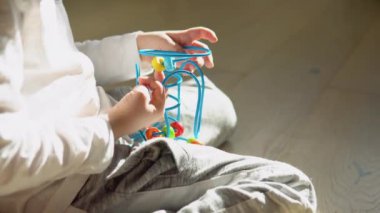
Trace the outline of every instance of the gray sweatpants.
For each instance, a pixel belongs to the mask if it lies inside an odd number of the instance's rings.
[[[314,212],[316,207],[316,200],[313,187],[308,177],[297,169],[287,164],[254,157],[231,154],[209,146],[194,145],[168,140],[156,139],[135,149],[123,144],[116,145],[116,152],[111,165],[104,173],[91,176],[74,201],[73,206],[92,212],[151,212],[160,210],[186,212]]]
[[[115,146],[114,158],[107,170],[100,174],[91,176],[78,194],[73,203],[76,207],[92,212],[152,212],[161,210],[165,212],[177,211],[184,212],[314,212],[316,208],[316,198],[313,186],[309,178],[297,169],[287,164],[254,157],[231,154],[209,146],[193,145],[167,139],[156,139],[141,145],[120,140]],[[202,141],[212,145],[217,145],[224,141],[232,132],[237,120],[232,104],[228,98],[207,79],[207,86],[203,118],[203,124],[200,137]],[[196,90],[191,82],[186,82],[183,87],[182,94],[186,97],[182,102],[182,122],[187,129],[192,127],[192,115]],[[114,98],[118,99],[129,90],[122,89],[111,93]]]

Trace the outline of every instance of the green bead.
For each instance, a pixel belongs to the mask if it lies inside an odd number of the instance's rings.
[[[165,125],[163,128],[164,135],[165,133],[166,137],[171,138],[175,138],[175,132],[174,128],[170,127],[169,134],[169,136],[166,135],[167,133],[167,128]]]

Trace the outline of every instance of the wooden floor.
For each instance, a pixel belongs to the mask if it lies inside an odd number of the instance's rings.
[[[319,212],[380,212],[380,1],[330,0],[311,1],[291,0],[287,1],[273,0],[264,1],[248,0],[223,1],[217,0],[205,1],[201,0],[183,1],[174,0],[156,1],[122,1],[66,0],[76,38],[81,40],[136,30],[179,29],[197,25],[209,26],[217,31],[220,41],[213,49],[217,66],[208,75],[233,99],[238,115],[239,121],[237,130],[230,141],[222,147],[226,150],[241,154],[254,155],[288,162],[298,167],[311,177],[316,187]]]

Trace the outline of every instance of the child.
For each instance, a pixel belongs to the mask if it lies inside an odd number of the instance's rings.
[[[74,44],[64,8],[60,0],[0,0],[1,35],[0,45],[0,212],[76,212],[83,210],[90,212],[144,212],[160,210],[186,212],[190,211],[273,212],[311,212],[316,210],[315,193],[311,182],[302,172],[286,164],[253,157],[235,155],[207,146],[191,145],[158,138],[140,146],[129,146],[122,137],[161,119],[163,113],[166,95],[161,82],[163,76],[157,74],[154,78],[139,78],[141,85],[127,93],[123,90],[116,99],[120,99],[117,103],[101,88],[128,80],[134,75],[134,64],[148,59],[139,57],[138,50],[146,48],[181,51],[184,45],[206,46],[200,40],[217,41],[216,33],[206,28],[193,28],[181,31],[139,32],[106,38],[100,41],[90,41]],[[216,104],[205,104],[205,124],[202,130],[206,132],[202,139],[217,144],[224,140],[234,127],[236,119],[232,105],[227,97],[208,80],[207,92]],[[188,83],[184,90],[184,107],[191,105],[192,86]],[[198,63],[213,67],[211,55]],[[185,123],[192,120],[184,114]],[[152,90],[151,96],[147,88]]]

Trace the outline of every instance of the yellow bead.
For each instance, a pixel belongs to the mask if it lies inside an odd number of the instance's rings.
[[[169,134],[170,135],[165,137],[171,138],[175,138],[175,132],[174,128],[170,127]],[[167,133],[167,128],[165,125],[163,128],[163,131],[166,135]]]
[[[154,70],[158,72],[161,72],[165,70],[164,61],[164,59],[160,57],[153,57],[152,63],[151,63]]]

